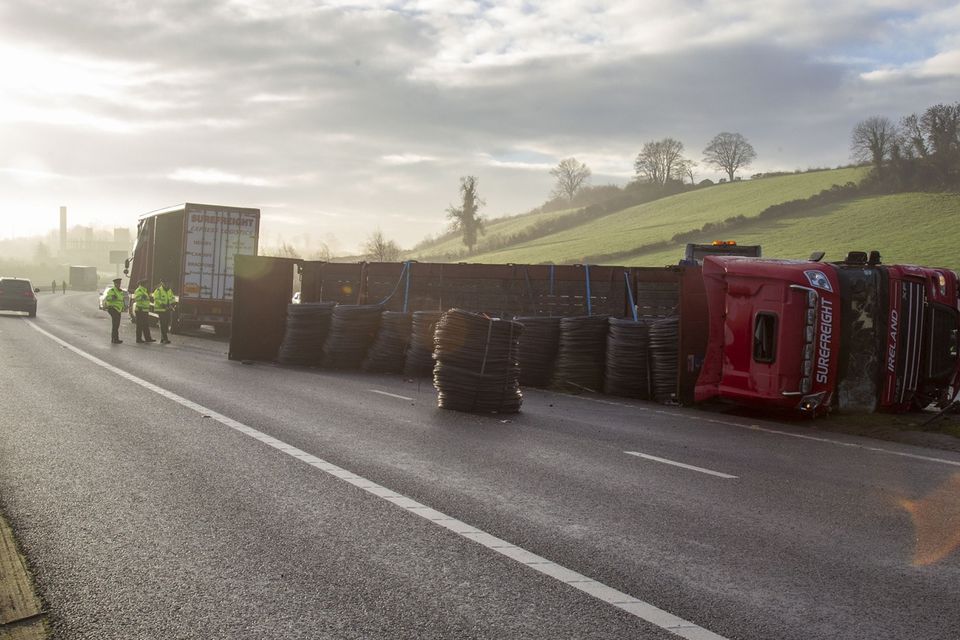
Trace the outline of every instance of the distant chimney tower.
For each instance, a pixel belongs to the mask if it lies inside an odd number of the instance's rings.
[[[60,233],[59,237],[60,243],[60,255],[66,255],[67,237],[67,210],[66,206],[60,206],[59,210],[60,214]]]

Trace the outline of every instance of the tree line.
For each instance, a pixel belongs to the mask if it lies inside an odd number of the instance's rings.
[[[633,183],[638,185],[649,184],[659,187],[661,191],[673,183],[682,185],[687,179],[694,184],[696,162],[684,156],[684,144],[672,137],[645,143],[634,161],[635,178]],[[714,137],[703,150],[703,162],[725,172],[730,182],[735,180],[737,171],[750,165],[757,157],[756,150],[741,133],[721,132]],[[478,212],[484,202],[477,192],[478,180],[476,176],[461,177],[461,206],[450,206],[447,211],[452,230],[460,234],[469,254],[472,252],[484,230],[485,218]],[[555,201],[561,201],[572,207],[579,195],[591,189],[590,183],[592,172],[589,166],[573,157],[563,159],[549,172],[556,182],[550,197]]]
[[[873,168],[866,184],[874,190],[894,191],[960,188],[960,103],[932,105],[922,112],[905,116],[896,122],[885,116],[872,116],[857,123],[851,134],[851,155],[855,161],[871,164]],[[660,196],[682,190],[687,182],[696,185],[695,174],[698,163],[685,155],[683,143],[671,137],[645,142],[634,160],[634,180],[622,190],[612,185],[594,187],[590,184],[592,172],[589,166],[573,157],[563,159],[549,171],[555,181],[550,200],[539,210],[554,210],[576,206],[587,207],[609,199],[618,198],[648,200],[653,192]],[[485,203],[478,191],[479,179],[475,176],[460,177],[460,203],[447,208],[450,232],[460,236],[468,254],[472,254],[485,230],[485,219],[479,211]],[[720,132],[703,148],[701,162],[727,174],[720,182],[738,180],[737,172],[751,165],[757,157],[754,147],[740,132]],[[401,250],[378,230],[367,239],[366,248],[368,255],[376,259],[397,259]]]
[[[857,123],[851,133],[851,154],[854,159],[872,165],[870,181],[877,189],[889,191],[957,189],[960,185],[960,102],[952,104],[935,104],[920,112],[901,117],[897,123],[887,116],[871,116]]]

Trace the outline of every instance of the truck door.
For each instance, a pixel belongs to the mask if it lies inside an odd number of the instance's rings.
[[[803,346],[792,349],[789,329],[794,324],[784,312],[790,307],[789,291],[785,282],[779,280],[758,278],[750,276],[730,275],[727,280],[726,313],[724,321],[723,370],[720,384],[726,393],[778,401],[782,399],[781,392],[786,386],[799,386],[799,357]]]

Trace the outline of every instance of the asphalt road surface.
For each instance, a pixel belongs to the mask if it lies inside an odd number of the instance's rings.
[[[790,426],[611,398],[525,390],[523,413],[513,416],[476,416],[439,410],[429,381],[229,362],[226,342],[209,335],[174,336],[172,345],[134,345],[132,326],[124,321],[122,346],[109,344],[109,316],[96,309],[96,294],[41,295],[37,320],[0,314],[0,504],[27,555],[57,638],[459,638],[919,639],[960,638],[960,455]]]

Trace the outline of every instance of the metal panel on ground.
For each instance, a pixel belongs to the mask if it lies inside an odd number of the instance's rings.
[[[284,333],[287,306],[290,302],[293,290],[292,275],[294,266],[301,262],[299,259],[237,255],[235,265],[235,286],[229,358],[233,360],[275,360]]]

